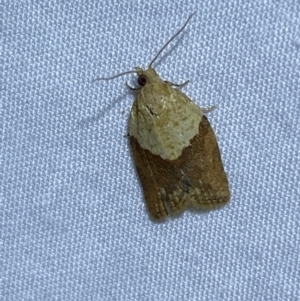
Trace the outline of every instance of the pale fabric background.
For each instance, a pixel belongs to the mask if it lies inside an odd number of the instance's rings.
[[[296,0],[212,1],[63,1],[5,1],[0,5],[2,22],[1,35],[1,123],[3,131],[1,142],[1,244],[2,270],[1,300],[11,301],[30,300],[232,300],[300,300],[300,187],[300,25],[300,2]],[[133,74],[111,81],[91,83],[95,77],[113,75],[137,66],[146,67],[163,44],[182,26],[193,11],[197,12],[184,32],[163,54],[154,66],[164,79],[179,82],[190,79],[190,84],[182,90],[201,106],[217,105],[217,109],[207,115],[217,135],[232,194],[231,203],[221,210],[207,213],[187,212],[180,217],[157,225],[149,219],[125,135],[133,96],[125,87],[125,81],[134,82]]]

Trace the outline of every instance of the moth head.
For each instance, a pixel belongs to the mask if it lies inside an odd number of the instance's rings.
[[[137,83],[138,81],[139,86],[143,87],[148,84],[152,84],[161,81],[160,77],[152,67],[147,68],[149,69],[144,70],[141,68],[137,67],[135,68],[138,76]]]

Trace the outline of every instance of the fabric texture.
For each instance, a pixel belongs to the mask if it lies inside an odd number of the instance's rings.
[[[1,301],[42,300],[102,301],[109,300],[252,300],[300,300],[300,208],[300,70],[300,2],[296,0],[162,1],[57,1],[5,1],[1,3],[2,35],[1,118],[2,129],[1,150]],[[108,81],[92,81],[97,77],[114,75],[140,66],[145,69],[164,43],[184,24],[191,12],[197,12],[184,31],[161,55],[153,66],[163,79],[178,83],[191,80],[182,90],[201,107],[218,106],[215,110],[207,114],[217,136],[225,169],[228,175],[232,195],[230,203],[220,210],[206,212],[188,211],[163,223],[154,223],[148,216],[126,136],[128,118],[134,96],[125,86],[126,80],[133,86],[136,76],[132,74]]]

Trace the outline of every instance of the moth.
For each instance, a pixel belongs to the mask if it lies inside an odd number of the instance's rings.
[[[188,82],[178,85],[171,82],[162,80],[152,66],[154,62],[161,53],[185,28],[193,15],[192,13],[181,29],[161,48],[146,70],[136,67],[134,71],[128,71],[109,78],[99,78],[95,80],[109,80],[126,74],[135,72],[138,76],[138,88],[133,88],[126,84],[131,90],[138,90],[130,115],[128,133],[132,153],[143,190],[147,207],[151,217],[155,220],[163,220],[169,215],[176,215],[182,212],[188,207],[204,210],[220,207],[229,201],[230,193],[226,174],[224,170],[215,134],[203,110],[179,89]]]

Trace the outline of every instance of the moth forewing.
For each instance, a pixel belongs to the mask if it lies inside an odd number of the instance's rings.
[[[153,219],[164,219],[169,213],[176,214],[182,212],[187,206],[199,209],[207,209],[219,207],[229,201],[230,196],[228,185],[215,135],[206,117],[200,108],[196,105],[182,92],[172,87],[170,83],[157,80],[153,83],[146,83],[139,91],[132,108],[129,123],[129,133],[132,152],[141,182],[149,212]],[[147,76],[153,70],[149,69],[142,74]]]

